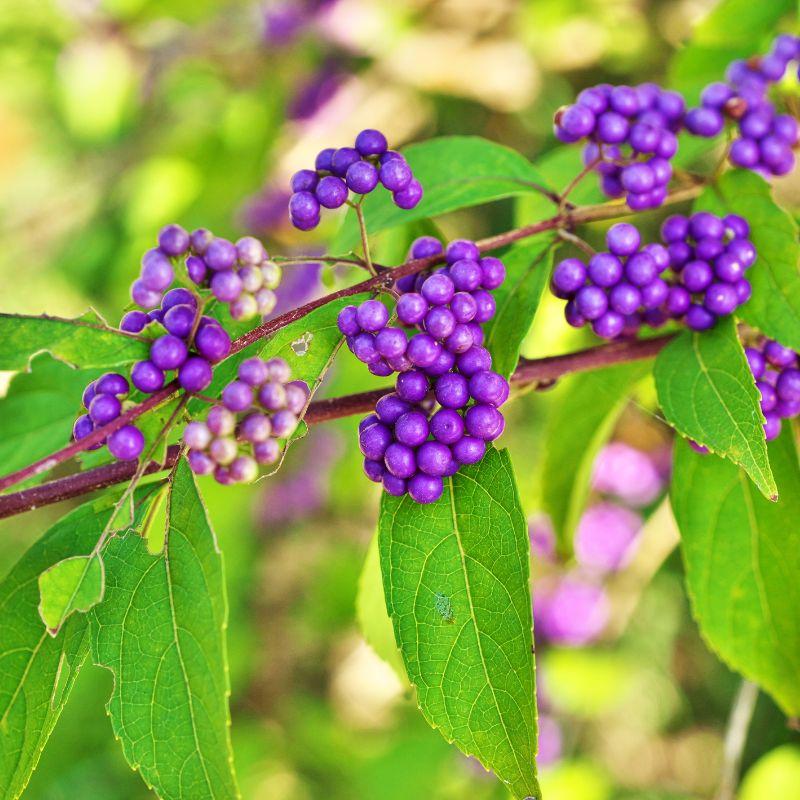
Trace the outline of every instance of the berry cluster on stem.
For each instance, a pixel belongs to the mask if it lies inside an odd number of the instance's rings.
[[[354,147],[326,148],[317,155],[314,169],[303,169],[293,175],[291,181],[292,196],[289,201],[289,214],[291,223],[300,230],[311,230],[320,223],[321,208],[334,209],[339,208],[349,201],[350,193],[363,197],[373,191],[379,184],[391,192],[394,203],[402,209],[412,209],[420,202],[424,190],[401,153],[389,149],[385,135],[375,129],[367,129],[360,132],[356,138]]]

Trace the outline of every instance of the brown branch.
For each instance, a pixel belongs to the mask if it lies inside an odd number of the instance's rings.
[[[388,290],[397,279],[431,268],[443,260],[443,254],[422,259],[413,259],[361,282],[324,296],[283,314],[251,330],[233,342],[231,355],[291,324],[333,301],[362,293]],[[168,399],[179,387],[174,381],[107,425],[94,431],[88,436],[22,469],[0,478],[0,491],[51,469],[101,441],[120,427]],[[480,240],[476,244],[481,252],[491,251],[538,234],[563,228],[570,229],[579,224],[612,219],[637,213],[620,202],[613,202],[592,206],[565,209],[554,217]],[[693,185],[673,191],[666,199],[663,205],[668,205],[692,199],[702,191],[703,185]]]
[[[533,360],[521,359],[511,379],[513,383],[547,386],[560,377],[573,373],[653,357],[673,338],[673,334],[667,334],[656,338],[613,343],[594,347],[568,354]],[[137,472],[137,462],[117,462],[46,483],[39,486],[0,496],[0,518],[4,518],[85,494],[130,480]],[[385,388],[346,396],[312,401],[304,418],[307,424],[312,425],[373,410],[377,400],[389,390]],[[144,475],[173,468],[180,452],[179,444],[168,447],[166,460],[162,463],[152,462],[145,468]]]

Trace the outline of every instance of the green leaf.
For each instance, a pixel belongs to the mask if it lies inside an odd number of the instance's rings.
[[[404,684],[408,681],[402,659],[395,640],[393,626],[387,611],[382,580],[379,549],[379,533],[375,534],[369,546],[358,584],[358,591],[356,601],[356,616],[359,628],[365,640],[372,648],[395,672]]]
[[[763,428],[764,418],[760,409],[759,394],[739,341],[732,318],[719,320],[713,329],[701,333],[689,331],[681,333],[661,351],[656,360],[654,374],[659,402],[666,419],[678,432],[744,468],[762,492],[773,500],[778,494],[770,467]]]
[[[56,563],[39,576],[40,603],[39,608],[40,614],[50,634],[56,636],[64,621],[75,611],[85,612],[102,600],[104,584],[104,567],[102,558],[98,553],[82,556],[72,556]]]
[[[44,316],[30,316],[7,314],[0,314],[0,370],[23,370],[35,354],[45,351],[65,362],[83,367],[111,367],[147,358],[150,344],[136,337],[108,327],[94,318],[66,319]]]
[[[416,687],[419,705],[427,721],[468,755],[474,755],[510,787],[515,798],[540,797],[535,768],[536,719],[529,565],[529,546],[527,528],[507,452],[490,449],[480,464],[464,468],[446,481],[443,497],[432,505],[418,505],[408,495],[398,498],[383,494],[379,538],[385,596],[409,678]]]
[[[751,230],[750,237],[757,249],[757,261],[747,274],[753,288],[752,298],[736,312],[740,318],[789,347],[800,349],[800,252],[797,225],[791,217],[773,201],[770,185],[759,176],[747,170],[734,170],[723,175],[716,186],[709,187],[696,202],[696,208],[713,212],[721,216],[731,213],[740,214],[748,220]]]
[[[48,636],[39,613],[39,575],[53,565],[75,554],[92,548],[109,517],[117,496],[106,495],[79,507],[57,522],[25,554],[0,584],[0,797],[17,798],[25,788],[65,704],[89,649],[89,626],[87,616],[76,615],[68,619],[56,637]],[[150,484],[137,492],[138,508],[137,525],[141,523],[159,484]]]
[[[164,547],[160,553],[152,556],[143,537],[129,533],[111,539],[105,551],[106,587],[105,600],[90,613],[94,662],[111,670],[114,675],[114,690],[107,707],[115,735],[120,739],[125,757],[162,799],[238,798],[229,731],[229,689],[225,637],[227,611],[222,558],[193,477],[184,459],[180,461],[171,480]]]
[[[726,67],[733,60],[760,54],[768,45],[781,18],[797,11],[795,0],[773,0],[769,2],[755,3],[750,0],[721,0],[705,17],[695,29],[692,41],[677,53],[670,66],[670,86],[684,93],[691,104],[696,103],[703,87],[710,82],[723,80]]]
[[[514,246],[501,257],[506,267],[506,279],[502,285],[493,291],[497,306],[495,317],[487,324],[485,346],[491,351],[494,370],[508,378],[516,367],[521,345],[532,324],[551,271],[554,248],[554,236],[545,235]]]
[[[537,187],[545,184],[539,173],[527,159],[513,149],[479,137],[465,136],[451,136],[431,139],[405,148],[404,154],[415,176],[423,185],[424,195],[422,200],[413,210],[403,210],[394,205],[391,194],[383,189],[366,196],[364,207],[367,230],[370,235],[393,226],[508,197],[538,191]],[[347,216],[331,248],[332,252],[342,253],[353,248],[361,241],[355,214],[351,212]]]
[[[724,661],[770,693],[789,716],[800,715],[800,553],[800,473],[792,431],[788,429],[768,447],[780,494],[780,502],[770,503],[756,492],[742,470],[723,460],[695,453],[686,443],[677,442],[671,501],[681,534],[687,582],[694,613],[703,636]]]
[[[77,370],[43,353],[33,358],[30,372],[19,372],[11,379],[6,396],[0,400],[0,461],[4,473],[13,471],[45,456],[55,448],[69,441],[74,420],[81,412],[80,405],[83,388],[100,374],[98,370]]]
[[[560,549],[564,553],[571,552],[574,532],[588,499],[593,464],[598,453],[608,440],[620,415],[626,406],[635,385],[650,367],[645,363],[632,363],[608,367],[567,377],[556,390],[551,412],[545,429],[540,481],[542,509],[550,516]]]

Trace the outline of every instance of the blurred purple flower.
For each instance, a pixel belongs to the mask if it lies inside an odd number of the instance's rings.
[[[528,521],[528,529],[531,547],[532,552],[534,556],[550,562],[555,561],[555,535],[550,517],[546,514],[540,513],[532,517]]]
[[[601,572],[609,572],[618,570],[627,564],[635,552],[643,522],[642,518],[639,514],[621,506],[607,502],[595,504],[586,509],[577,526],[574,545],[576,558],[581,566]]]
[[[329,496],[331,471],[342,450],[341,440],[339,434],[327,432],[315,432],[313,444],[306,442],[293,447],[303,450],[299,463],[310,464],[285,477],[275,476],[264,484],[265,488],[257,501],[256,520],[260,526],[268,530],[291,524],[312,516],[325,507]],[[304,457],[313,446],[313,463]]]
[[[320,277],[322,266],[318,261],[300,264],[289,264],[282,267],[283,274],[280,286],[276,289],[277,301],[275,309],[269,318],[273,318],[289,310],[299,307],[319,295],[324,289]],[[309,254],[309,258],[313,258],[313,255]]]
[[[663,481],[651,458],[646,453],[621,442],[608,444],[599,454],[594,465],[592,485],[597,491],[616,496],[634,506],[644,506],[656,499],[663,489]]]
[[[294,95],[287,107],[287,118],[294,120],[306,120],[312,117],[327,103],[333,98],[346,79],[346,73],[340,65],[337,59],[328,58],[324,61],[313,75],[296,88]]]
[[[562,736],[559,724],[552,716],[540,713],[538,717],[538,736],[536,761],[537,767],[541,769],[551,765],[560,759],[562,752]]]
[[[288,205],[290,194],[287,184],[286,188],[269,187],[245,200],[240,209],[239,214],[243,227],[252,234],[263,236],[269,234],[288,223]]]
[[[264,11],[264,43],[275,46],[286,45],[293,42],[308,22],[310,14],[305,3],[288,1],[271,4]]]
[[[540,580],[534,590],[533,611],[536,635],[557,644],[569,646],[583,646],[596,640],[605,628],[610,614],[609,602],[604,587],[573,574],[560,577],[553,577]]]

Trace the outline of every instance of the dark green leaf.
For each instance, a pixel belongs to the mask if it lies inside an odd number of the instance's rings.
[[[0,584],[0,797],[17,798],[27,784],[49,736],[58,720],[89,649],[89,626],[87,616],[75,615],[66,622],[55,638],[48,635],[39,613],[39,575],[54,564],[77,554],[89,552],[96,542],[111,513],[116,497],[103,496],[76,509],[59,521],[31,547]],[[150,485],[137,491],[137,525],[141,523],[154,495],[156,486]]]
[[[659,402],[666,419],[678,432],[743,467],[766,497],[774,498],[777,491],[768,458],[758,391],[731,318],[719,320],[713,329],[700,333],[686,331],[677,336],[657,357],[654,372]]]
[[[433,139],[407,147],[403,152],[415,175],[424,188],[424,197],[417,207],[411,210],[403,210],[394,205],[390,193],[382,189],[367,196],[364,205],[367,228],[369,234],[400,224],[516,195],[534,192],[545,183],[538,172],[526,158],[510,148],[478,137],[454,136]],[[348,251],[358,245],[360,238],[355,215],[351,212],[346,218],[331,250],[338,253]]]
[[[553,407],[545,429],[541,473],[542,508],[551,518],[560,548],[565,554],[571,551],[573,535],[589,495],[592,467],[598,452],[611,436],[617,420],[628,401],[634,386],[649,368],[647,364],[633,363],[609,367],[568,377],[555,391]]]
[[[768,45],[781,18],[797,10],[795,0],[772,0],[760,3],[749,0],[721,0],[696,28],[691,42],[676,54],[670,68],[670,85],[685,94],[689,103],[696,104],[702,88],[710,82],[723,80],[726,67],[736,58],[745,58],[760,54]]]
[[[143,538],[130,532],[110,539],[105,551],[106,589],[104,601],[91,613],[92,651],[95,662],[114,673],[114,690],[107,707],[115,735],[120,739],[126,759],[164,800],[238,797],[229,733],[228,684],[225,637],[227,610],[222,559],[193,477],[185,461],[181,460],[171,480],[164,547],[158,555],[151,555]]]
[[[493,369],[506,377],[510,376],[516,367],[521,345],[531,326],[551,271],[554,246],[554,236],[544,235],[515,245],[507,252],[501,255],[507,273],[505,282],[493,292],[497,305],[496,316],[487,324],[485,346],[490,350],[493,360]]]
[[[11,472],[46,455],[69,441],[74,420],[83,411],[80,405],[83,388],[100,374],[97,370],[77,370],[42,353],[31,361],[31,372],[20,372],[12,378],[6,396],[0,400],[0,462],[4,473]]]
[[[464,468],[447,480],[442,498],[432,505],[418,505],[407,496],[398,498],[383,494],[379,539],[385,595],[409,679],[416,686],[420,707],[428,722],[468,755],[473,755],[508,784],[515,798],[540,797],[535,768],[536,714],[527,528],[507,452],[490,449],[480,464]]]
[[[671,501],[681,534],[688,588],[699,629],[711,647],[732,667],[767,690],[790,717],[800,714],[800,549],[800,472],[791,429],[768,447],[780,494],[780,502],[770,503],[755,491],[743,471],[726,461],[695,453],[685,442],[677,442]]]
[[[83,367],[111,367],[147,358],[149,350],[148,343],[133,336],[108,327],[94,318],[68,319],[44,316],[37,317],[7,314],[0,314],[0,370],[17,370],[24,369],[33,355],[45,351],[65,362]]]
[[[789,347],[800,350],[800,271],[798,265],[800,254],[797,225],[788,213],[777,206],[771,195],[771,187],[763,178],[747,170],[734,170],[723,175],[716,186],[709,187],[696,203],[696,207],[723,216],[729,213],[740,214],[749,221],[751,229],[750,237],[756,248],[758,256],[755,264],[746,274],[752,284],[753,290],[751,300],[736,312],[739,317]]]

